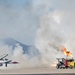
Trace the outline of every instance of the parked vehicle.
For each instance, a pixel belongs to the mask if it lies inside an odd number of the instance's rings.
[[[58,62],[56,66],[57,69],[63,69],[61,68],[66,69],[64,68],[68,69],[66,68],[72,68],[70,69],[75,68],[75,62],[73,58],[71,59],[59,58],[57,58]]]

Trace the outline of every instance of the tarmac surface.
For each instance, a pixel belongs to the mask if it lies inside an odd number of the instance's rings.
[[[41,75],[42,73],[43,75],[45,74],[48,75],[46,74],[51,75],[57,75],[61,74],[59,75],[63,74],[66,75],[64,74],[68,75],[66,74],[70,75],[68,74],[73,75],[74,74],[75,75],[75,69],[63,69],[49,68],[31,68],[25,69],[27,68],[24,68],[20,69],[0,69],[0,74],[21,74],[19,75],[24,74],[31,74],[29,75],[33,74],[31,75],[36,74],[34,75],[39,74]]]

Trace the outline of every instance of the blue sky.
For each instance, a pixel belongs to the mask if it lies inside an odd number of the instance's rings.
[[[28,3],[29,2],[31,1],[29,0],[0,0],[0,4],[5,4],[15,7],[19,7],[23,6],[23,5]]]
[[[48,14],[49,13],[54,11],[55,10],[63,10],[70,11],[75,9],[75,1],[73,0],[65,0],[67,1],[63,0],[62,1],[58,0],[0,0],[0,39],[5,38],[11,37],[25,44],[34,45],[34,42],[36,37],[36,33],[40,25],[40,18],[43,16]]]

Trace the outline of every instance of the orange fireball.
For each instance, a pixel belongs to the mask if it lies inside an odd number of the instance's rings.
[[[73,56],[71,52],[70,51],[66,51],[68,50],[63,46],[61,48],[63,52],[66,56]]]
[[[68,56],[73,56],[71,52],[69,51],[67,51],[66,54]]]

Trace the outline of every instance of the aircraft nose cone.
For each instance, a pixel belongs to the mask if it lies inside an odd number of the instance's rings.
[[[18,62],[16,61],[11,62],[14,64],[18,64]]]

